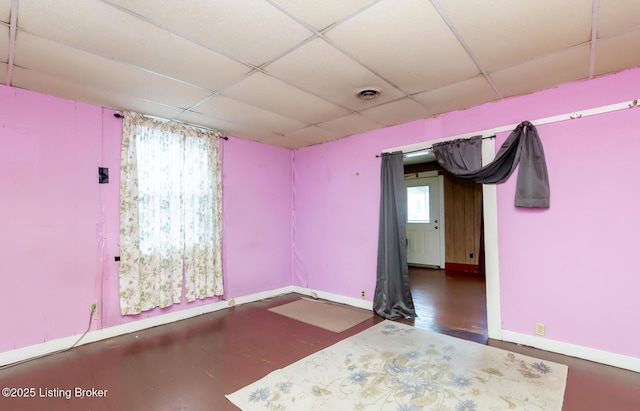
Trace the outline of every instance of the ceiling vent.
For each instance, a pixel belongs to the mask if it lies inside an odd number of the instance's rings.
[[[373,87],[367,87],[360,89],[356,90],[355,95],[359,98],[365,100],[371,100],[376,98],[381,94],[381,90],[379,88]]]

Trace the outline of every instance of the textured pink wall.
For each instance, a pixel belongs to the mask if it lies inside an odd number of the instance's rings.
[[[294,151],[294,284],[359,299],[363,288],[370,297],[374,292],[377,255],[377,230],[379,219],[380,159],[375,157],[383,148],[417,140],[423,133],[423,122],[413,122],[389,129],[380,130],[342,140],[335,143],[309,147]]]
[[[640,357],[640,331],[627,325],[640,323],[640,301],[636,296],[640,281],[634,261],[638,245],[637,234],[640,230],[637,205],[640,200],[640,184],[636,181],[640,171],[638,156],[640,149],[640,108],[579,119],[538,127],[545,149],[552,193],[550,210],[544,211],[529,211],[512,208],[516,179],[512,179],[498,189],[499,225],[499,242],[503,329],[532,334],[535,322],[545,323],[547,338],[632,356]],[[640,69],[582,84],[571,84],[560,89],[527,97],[527,106],[559,105],[572,112],[571,101],[560,103],[562,97],[575,96],[573,105],[592,106],[640,98],[640,77]]]
[[[12,88],[0,86],[0,255],[3,264],[0,273],[0,352],[81,333],[86,329],[90,303],[100,303],[100,314],[94,317],[92,330],[215,302],[215,298],[149,311],[137,316],[120,316],[118,295],[118,263],[113,260],[119,253],[119,170],[122,121],[114,117],[111,110]],[[291,285],[291,152],[284,149],[232,138],[223,143],[224,224],[223,257],[226,297],[230,298]],[[97,184],[97,169],[101,166],[110,167],[110,184]]]
[[[101,122],[102,109],[96,107],[1,86],[0,91],[0,258],[2,264],[0,271],[0,352],[83,332],[87,327],[90,302],[97,301],[95,290],[99,272],[97,259],[100,213],[100,194],[97,182],[97,167],[100,162]]]
[[[231,137],[224,145],[223,163],[224,183],[224,235],[223,256],[227,298],[241,296],[291,285],[291,203],[292,188],[291,177],[291,154],[289,150]]]
[[[503,329],[532,335],[535,321],[547,323],[547,338],[640,358],[640,331],[628,326],[640,322],[640,301],[636,296],[640,281],[633,268],[640,222],[637,216],[637,204],[640,199],[640,186],[636,181],[640,166],[637,160],[640,149],[640,108],[543,126],[539,130],[547,155],[552,196],[550,210],[520,210],[513,207],[515,178],[498,188],[499,257]],[[571,84],[526,96],[484,105],[422,121],[383,129],[338,141],[297,150],[294,155],[294,185],[296,217],[294,240],[295,247],[294,282],[315,289],[357,298],[361,289],[366,289],[370,299],[375,285],[379,197],[379,159],[373,157],[383,149],[615,103],[640,97],[640,68],[595,80]],[[498,144],[507,136],[501,135]]]

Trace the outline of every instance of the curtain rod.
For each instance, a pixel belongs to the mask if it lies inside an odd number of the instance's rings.
[[[408,154],[426,151],[430,151],[431,149],[431,147],[427,147],[427,148],[416,149],[416,150],[405,151],[401,152],[404,154]],[[487,139],[491,139],[496,138],[496,135],[493,135],[489,136],[483,137],[481,138],[482,140]],[[381,155],[376,155],[376,157],[381,157]]]
[[[176,120],[171,120],[159,117],[142,114],[144,115],[142,116],[152,119],[163,121],[175,121],[181,123],[190,127],[221,133],[221,134],[220,138],[224,140],[228,140],[228,137],[222,133],[218,130],[217,130],[202,126],[184,122]],[[118,113],[114,113],[114,117],[119,118],[124,118],[123,114]]]
[[[640,107],[640,101],[637,99],[634,100],[584,110],[579,112],[567,113],[559,115],[529,121],[535,126],[582,118],[627,109]],[[463,138],[467,138],[479,135],[487,136],[489,134],[494,135],[501,132],[512,131],[521,123],[517,123],[479,131],[452,136],[445,138],[437,139],[437,142],[453,140]],[[404,151],[403,147],[411,148],[411,146],[417,146],[428,142],[423,142],[405,146],[383,150],[383,153],[389,153],[399,151],[406,153],[418,151],[422,151],[430,149],[431,145],[410,151]],[[380,157],[378,154],[376,157]]]

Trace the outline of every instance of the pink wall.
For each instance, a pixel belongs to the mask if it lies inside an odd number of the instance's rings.
[[[640,68],[587,82],[576,83],[530,95],[368,133],[294,152],[234,138],[224,142],[224,266],[228,299],[293,284],[356,298],[364,288],[370,299],[374,291],[379,201],[379,159],[374,156],[383,149],[637,98]],[[89,304],[97,300],[102,306],[92,328],[105,327],[215,301],[211,299],[125,318],[119,315],[117,290],[118,220],[118,177],[121,125],[111,110],[0,86],[0,255],[3,263],[0,273],[0,352],[81,333],[86,326]],[[640,171],[637,162],[640,109],[539,127],[551,177],[552,208],[543,212],[513,209],[514,179],[498,187],[499,236],[503,329],[532,335],[534,321],[546,322],[548,338],[640,358],[640,332],[626,325],[638,324],[640,278],[631,270],[640,222],[635,218],[640,192],[633,176]],[[101,186],[96,183],[98,166],[110,167],[111,184]]]
[[[624,324],[638,324],[640,320],[640,300],[636,297],[640,282],[634,260],[638,248],[640,187],[637,181],[640,170],[638,155],[640,151],[640,108],[576,120],[540,126],[538,130],[544,145],[548,164],[552,194],[550,210],[540,212],[521,210],[512,207],[515,188],[515,178],[498,189],[499,223],[499,242],[503,328],[531,335],[535,321],[546,323],[547,338],[632,356],[640,357],[640,331]],[[640,70],[620,75],[620,82],[613,82],[615,77],[604,78],[591,85],[594,97],[602,97],[627,78],[627,85],[640,84]],[[628,91],[620,93],[611,103],[639,97],[640,88],[628,87]],[[545,104],[545,94],[530,97],[530,105]],[[566,86],[564,92],[580,94],[580,84]]]
[[[289,150],[230,137],[224,144],[223,164],[224,182],[224,270],[227,298],[241,296],[291,285],[291,213],[292,207],[291,154]]]
[[[640,301],[637,297],[640,281],[633,268],[640,222],[637,216],[637,204],[640,200],[640,186],[635,180],[640,171],[638,156],[640,152],[640,108],[538,127],[547,157],[552,195],[550,210],[521,210],[513,207],[515,178],[498,187],[498,210],[502,329],[532,335],[535,322],[546,322],[547,338],[640,358],[640,331],[627,325],[639,323]],[[373,156],[383,149],[615,103],[639,98],[640,68],[586,82],[575,83],[533,94],[443,115],[431,119],[383,129],[326,144],[300,149],[294,152],[295,234],[294,283],[315,289],[357,298],[361,289],[366,289],[370,300],[375,284],[379,197],[379,159]]]
[[[99,273],[97,257],[100,214],[100,191],[97,182],[97,170],[101,156],[101,108],[32,93],[2,86],[0,90],[0,228],[0,259],[2,263],[0,270],[0,352],[84,332],[87,326],[90,303],[97,301],[94,293]]]
[[[380,159],[375,157],[384,147],[399,145],[418,140],[423,134],[423,122],[412,122],[397,127],[380,130],[326,144],[301,149],[294,152],[294,284],[359,299],[363,288],[371,298],[374,292],[377,255],[377,241],[379,217]]]
[[[215,298],[150,311],[137,316],[120,316],[118,297],[118,264],[113,258],[118,255],[119,211],[119,166],[122,126],[111,110],[12,88],[0,86],[0,225],[0,257],[3,263],[0,272],[0,352],[79,334],[86,330],[90,303],[100,303],[100,314],[94,317],[93,330],[214,302]],[[223,142],[224,226],[223,252],[226,298],[230,298],[291,285],[291,154],[288,150],[232,138]],[[97,168],[101,166],[110,167],[110,184],[97,184]]]

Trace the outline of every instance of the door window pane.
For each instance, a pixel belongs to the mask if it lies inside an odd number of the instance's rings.
[[[407,187],[407,219],[408,223],[430,223],[429,190],[429,185],[421,186]]]

